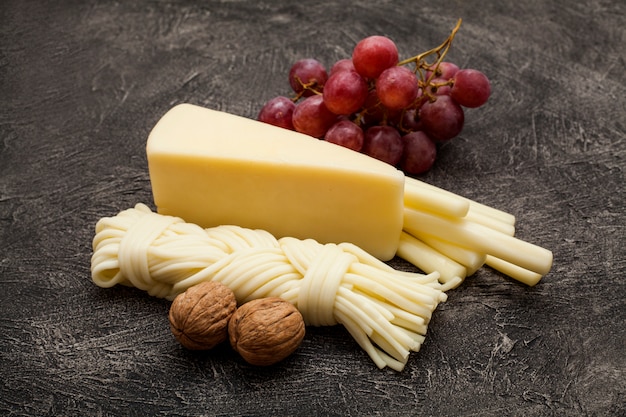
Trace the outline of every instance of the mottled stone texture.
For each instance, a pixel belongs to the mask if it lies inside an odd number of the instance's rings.
[[[388,1],[316,2],[266,1],[65,1],[3,0],[0,15],[0,415],[66,416],[161,415],[320,415],[573,416],[624,415],[626,399],[624,156],[626,151],[624,2],[616,0]],[[350,54],[355,42],[370,34],[384,34],[395,40],[404,58],[443,42],[458,17],[465,19],[449,57],[459,65],[483,70],[492,80],[493,95],[486,107],[468,112],[463,134],[442,148],[435,168],[423,180],[517,215],[517,236],[555,251],[554,269],[536,288],[526,288],[485,267],[449,295],[449,300],[436,311],[423,350],[413,354],[404,372],[378,370],[341,327],[310,329],[298,352],[277,366],[259,369],[246,365],[226,344],[207,354],[185,351],[168,331],[168,303],[129,288],[98,289],[90,280],[89,264],[95,221],[151,199],[144,148],[147,135],[157,119],[175,103],[189,102],[254,118],[264,101],[278,94],[289,94],[286,75],[291,64],[298,58],[316,57],[328,65]],[[393,266],[410,270],[410,265],[394,259]]]

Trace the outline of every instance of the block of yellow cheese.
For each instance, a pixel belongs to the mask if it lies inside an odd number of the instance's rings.
[[[403,208],[404,176],[402,172],[387,164],[354,151],[305,135],[243,117],[188,104],[180,104],[168,111],[154,127],[147,140],[147,156],[154,201],[159,213],[176,216],[206,228],[225,224],[267,230],[278,238],[288,236],[303,239],[311,238],[323,243],[352,242],[382,260],[391,259],[396,253],[403,224]]]

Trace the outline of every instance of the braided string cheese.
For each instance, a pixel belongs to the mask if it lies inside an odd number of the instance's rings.
[[[213,280],[221,282],[233,290],[239,303],[262,297],[278,296],[294,304],[302,314],[307,324],[315,326],[342,324],[380,369],[387,366],[399,371],[403,369],[411,351],[419,351],[434,309],[447,298],[445,291],[456,283],[444,286],[438,282],[439,273],[432,273],[427,275],[397,271],[352,244],[322,244],[310,239],[276,238],[267,232],[232,226],[221,226],[205,229],[175,217],[159,215],[141,203],[132,208],[121,212],[116,216],[102,218],[97,222],[91,263],[92,279],[98,286],[107,288],[117,284],[137,287],[156,297],[171,299],[188,288],[204,281]]]

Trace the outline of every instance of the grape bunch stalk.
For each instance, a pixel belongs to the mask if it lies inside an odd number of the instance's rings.
[[[461,133],[465,119],[465,108],[478,108],[487,102],[491,92],[490,80],[483,72],[473,69],[461,69],[455,64],[444,59],[461,24],[460,18],[451,33],[441,45],[413,57],[400,61],[397,45],[388,37],[377,35],[366,37],[357,43],[350,58],[339,59],[328,70],[321,62],[313,58],[299,59],[290,69],[288,79],[295,96],[291,98],[283,95],[272,98],[263,106],[258,115],[260,121],[296,131],[366,154],[397,167],[408,174],[421,174],[430,170],[436,159],[438,145],[457,137]]]

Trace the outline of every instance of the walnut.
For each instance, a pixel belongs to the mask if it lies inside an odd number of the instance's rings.
[[[212,348],[228,339],[228,321],[236,310],[237,304],[233,291],[222,283],[211,281],[195,285],[180,294],[174,299],[169,312],[170,329],[178,341],[188,349],[197,350],[206,350]]]
[[[229,321],[228,332],[231,346],[251,365],[266,366],[274,364],[284,359],[295,351],[301,343],[305,334],[305,324],[302,316],[294,305],[278,297],[268,297],[247,302],[238,308]]]

